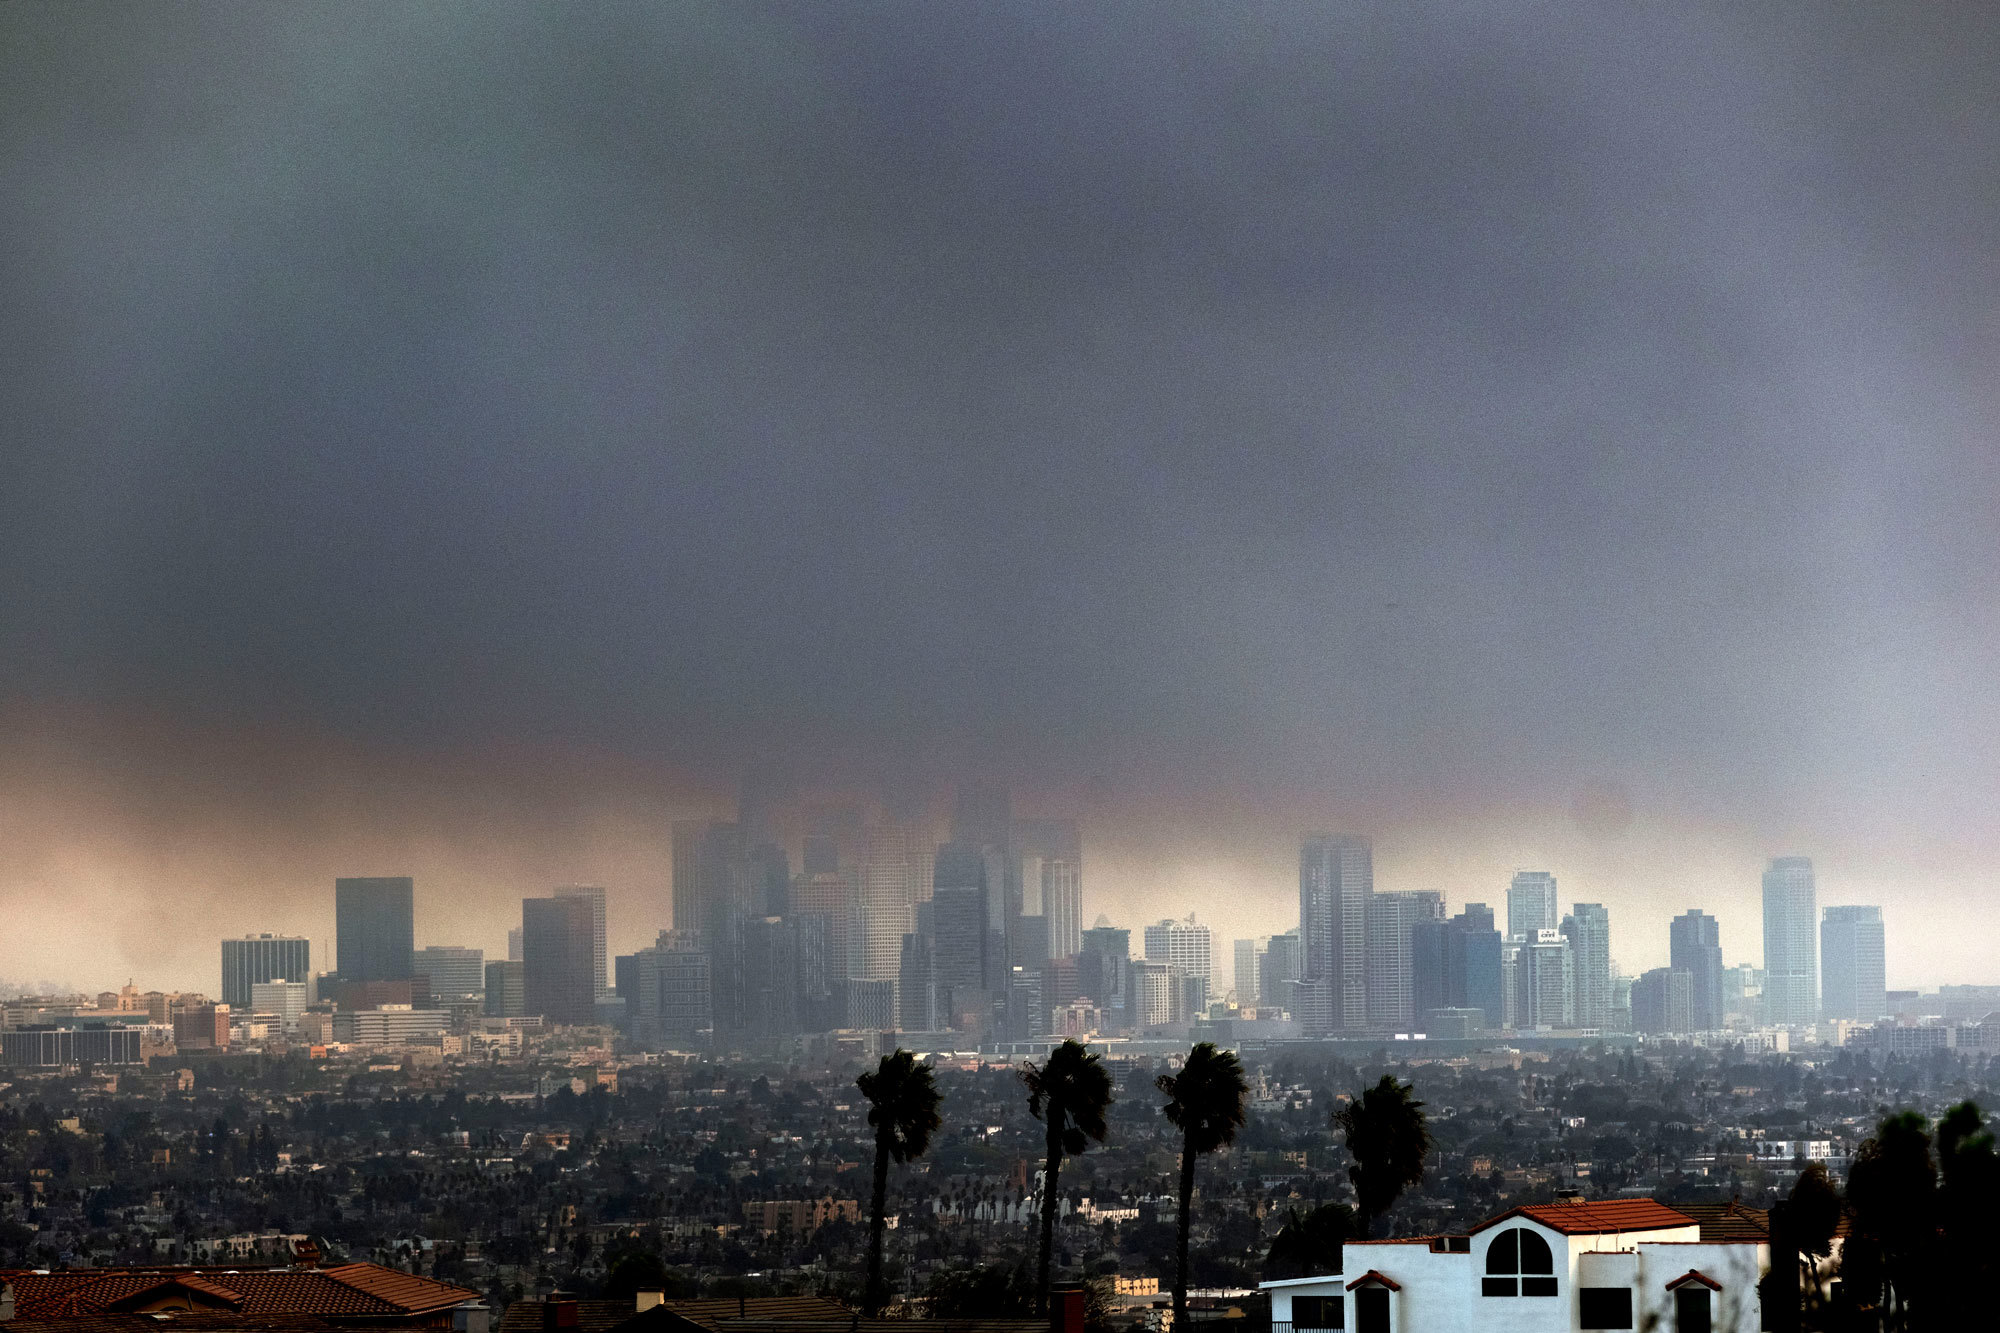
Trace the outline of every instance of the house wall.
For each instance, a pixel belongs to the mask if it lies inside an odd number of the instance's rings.
[[[1674,1328],[1675,1298],[1665,1285],[1693,1268],[1722,1284],[1722,1289],[1711,1296],[1712,1328],[1718,1333],[1758,1333],[1761,1322],[1757,1285],[1769,1262],[1768,1246],[1756,1243],[1684,1243],[1640,1246],[1638,1316],[1643,1327],[1649,1314],[1656,1322],[1653,1326],[1666,1331]]]

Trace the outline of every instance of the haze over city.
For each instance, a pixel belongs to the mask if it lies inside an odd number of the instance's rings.
[[[1222,942],[1298,924],[1300,835],[1323,830],[1373,838],[1376,886],[1497,904],[1517,868],[1553,870],[1563,898],[1604,903],[1625,972],[1664,965],[1669,917],[1712,912],[1730,962],[1760,958],[1759,877],[1771,856],[1812,856],[1821,903],[1882,906],[1890,987],[1990,982],[2000,900],[1996,383],[2000,39],[1941,10],[1261,9],[1247,16],[1126,9],[486,7],[477,26],[445,8],[188,10],[0,5],[0,347],[0,848],[0,978],[81,987],[211,987],[217,938],[253,928],[331,938],[335,876],[414,876],[418,940],[501,950],[523,899],[569,881],[607,885],[614,954],[671,925],[671,824],[732,813],[745,774],[777,775],[806,799],[925,805],[942,828],[961,784],[1006,784],[1020,813],[1080,822],[1086,915],[1134,926],[1195,911]]]

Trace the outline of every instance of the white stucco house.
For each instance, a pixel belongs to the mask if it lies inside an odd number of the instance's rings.
[[[1741,1224],[1748,1212],[1702,1209],[1703,1219],[1648,1199],[1597,1201],[1566,1199],[1504,1212],[1464,1234],[1347,1243],[1341,1274],[1267,1282],[1274,1333],[1423,1333],[1462,1329],[1493,1333],[1555,1333],[1652,1329],[1662,1333],[1757,1333],[1761,1325],[1758,1283],[1771,1262],[1762,1226]]]

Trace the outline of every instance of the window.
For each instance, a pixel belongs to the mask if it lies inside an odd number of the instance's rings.
[[[1391,1333],[1390,1318],[1390,1290],[1380,1286],[1363,1286],[1354,1292],[1357,1322],[1357,1333]]]
[[[1707,1286],[1691,1282],[1675,1290],[1676,1322],[1676,1333],[1711,1333],[1711,1292]]]
[[[1292,1321],[1294,1330],[1341,1330],[1344,1326],[1343,1299],[1338,1296],[1295,1296],[1292,1300]]]
[[[1486,1273],[1482,1286],[1483,1296],[1556,1296],[1557,1290],[1553,1256],[1547,1241],[1534,1231],[1517,1227],[1503,1232],[1493,1240],[1487,1252]]]
[[[1634,1327],[1632,1293],[1628,1287],[1583,1287],[1578,1289],[1580,1325],[1583,1330],[1629,1330]]]

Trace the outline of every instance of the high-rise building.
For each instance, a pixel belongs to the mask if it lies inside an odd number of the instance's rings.
[[[1715,1031],[1722,1028],[1725,1015],[1722,952],[1719,940],[1719,924],[1715,918],[1697,910],[1690,910],[1670,922],[1670,969],[1686,972],[1688,979],[1688,1031]]]
[[[1233,989],[1239,1006],[1252,1007],[1257,1006],[1262,990],[1260,976],[1261,965],[1269,947],[1269,936],[1250,939],[1238,939],[1233,942]]]
[[[1058,858],[1043,858],[1041,865],[1043,915],[1047,916],[1050,955],[1057,958],[1074,956],[1081,948],[1082,913],[1081,862]]]
[[[275,980],[253,984],[250,1004],[246,1008],[247,1012],[273,1015],[279,1018],[282,1030],[288,1034],[296,1032],[300,1019],[311,999],[311,986],[309,982]]]
[[[855,909],[856,937],[848,969],[848,975],[897,982],[900,975],[903,937],[914,929],[916,905],[930,897],[926,881],[932,868],[932,849],[918,824],[884,818],[864,825],[861,836],[859,876]]]
[[[858,898],[858,875],[855,871],[821,870],[795,876],[791,894],[791,916],[820,916],[826,923],[829,972],[842,980],[854,974],[856,960],[865,958],[865,939],[862,934]]]
[[[933,1032],[945,1026],[944,1013],[940,1003],[932,934],[929,929],[930,904],[919,907],[919,928],[904,937],[898,986],[898,1011],[902,1029],[915,1032]]]
[[[427,978],[432,1001],[441,1005],[457,1001],[476,1001],[483,995],[485,975],[483,950],[454,946],[430,946],[413,953],[413,976]]]
[[[1411,968],[1415,1019],[1439,1010],[1477,1010],[1482,1028],[1498,1029],[1505,1024],[1509,1008],[1503,998],[1502,937],[1494,925],[1491,911],[1482,904],[1469,904],[1457,915],[1445,921],[1420,921],[1411,932]]]
[[[929,907],[933,930],[933,955],[940,1008],[951,1027],[984,1026],[990,1005],[988,952],[992,937],[988,927],[984,860],[976,857],[958,873],[947,873],[944,850],[939,851],[939,874]],[[964,873],[975,877],[976,883],[963,883]]]
[[[798,969],[797,934],[782,917],[758,917],[744,923],[742,958],[745,1033],[751,1037],[768,1039],[792,1034],[799,1030],[797,973]]]
[[[1576,903],[1561,925],[1561,933],[1570,941],[1575,983],[1575,1023],[1576,1027],[1602,1030],[1610,1026],[1612,1018],[1610,933],[1608,913],[1600,903]]]
[[[1079,996],[1090,999],[1103,1014],[1105,1024],[1113,1030],[1125,1030],[1137,1022],[1137,1012],[1132,994],[1130,929],[1109,926],[1101,916],[1098,924],[1082,932],[1078,964],[1077,986]]]
[[[557,887],[554,891],[554,897],[582,899],[590,904],[593,925],[592,962],[594,992],[599,999],[606,998],[611,992],[608,968],[606,892],[604,887],[595,885],[571,884]]]
[[[1556,879],[1552,873],[1544,871],[1519,871],[1514,875],[1507,894],[1507,936],[1515,940],[1530,940],[1541,930],[1557,930],[1559,926]]]
[[[1885,931],[1879,907],[1854,905],[1825,907],[1821,930],[1822,1012],[1826,1018],[1871,1022],[1887,1014]]]
[[[357,877],[336,879],[335,890],[337,963],[340,977],[348,981],[400,980],[410,978],[414,941],[413,880],[409,877]]]
[[[1134,1025],[1141,1029],[1165,1026],[1175,1021],[1176,1001],[1173,968],[1167,963],[1150,959],[1135,959],[1129,964],[1133,991]]]
[[[1764,1000],[1765,1022],[1775,1026],[1808,1026],[1818,1021],[1819,993],[1816,892],[1813,867],[1809,857],[1790,856],[1774,858],[1763,876],[1764,963],[1765,973]]]
[[[1575,1027],[1574,957],[1569,942],[1557,929],[1540,929],[1526,939],[1516,942],[1515,975],[1516,994],[1514,1026],[1521,1029],[1538,1028],[1563,1029]]]
[[[249,1009],[252,1004],[251,987],[269,981],[304,982],[311,980],[310,941],[305,938],[264,934],[221,940],[221,1001],[235,1009]]]
[[[634,1039],[645,1046],[707,1046],[713,1034],[709,957],[697,933],[662,930],[652,948],[617,959],[618,992],[625,1000],[627,1025]]]
[[[523,902],[523,979],[525,1012],[540,1015],[550,1024],[585,1025],[595,1022],[597,989],[592,978],[593,916],[589,900],[578,897],[527,898]]]
[[[1256,1001],[1260,1006],[1285,1007],[1283,989],[1286,983],[1299,980],[1303,977],[1301,936],[1297,927],[1268,938],[1261,957],[1258,976],[1259,990]]]
[[[522,958],[522,931],[518,926],[508,929],[507,936],[508,949],[507,956],[508,961],[520,962]]]
[[[1379,1031],[1409,1031],[1416,1013],[1412,948],[1414,931],[1421,924],[1442,923],[1446,917],[1442,896],[1433,891],[1372,893],[1367,905],[1367,1011],[1369,1025]]]
[[[1018,819],[1011,822],[1012,846],[1018,856],[1022,878],[1022,915],[1039,914],[1047,918],[1049,957],[1056,958],[1073,956],[1081,949],[1082,911],[1082,858],[1080,828],[1074,819]]]
[[[516,959],[488,961],[485,966],[484,987],[484,1014],[490,1017],[509,1018],[527,1015],[524,980],[524,963]]]
[[[1671,968],[1650,970],[1632,982],[1630,994],[1630,1007],[1633,1030],[1641,1033],[1672,1034],[1688,1033],[1694,1030],[1692,1011],[1692,979],[1687,971]]]
[[[1367,838],[1326,835],[1307,836],[1302,845],[1300,875],[1300,929],[1302,940],[1302,976],[1309,980],[1323,979],[1330,983],[1332,1030],[1360,1031],[1367,1027],[1367,902],[1373,892],[1372,847]]]
[[[1184,921],[1164,920],[1146,927],[1144,933],[1144,956],[1149,960],[1165,963],[1177,969],[1182,976],[1200,977],[1206,988],[1212,989],[1212,935],[1210,929],[1190,918]]]

